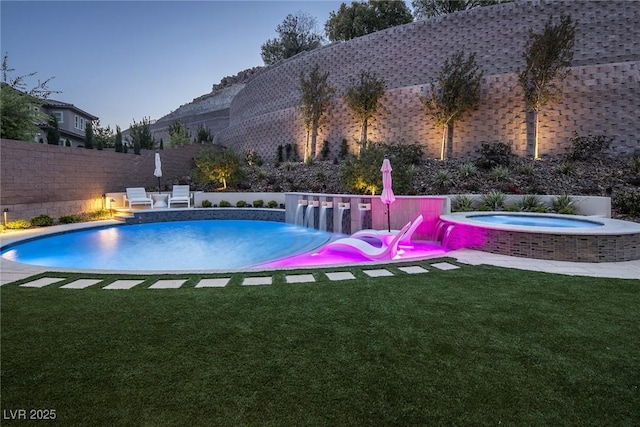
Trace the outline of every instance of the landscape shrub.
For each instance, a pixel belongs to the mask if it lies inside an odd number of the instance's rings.
[[[498,182],[504,182],[508,180],[509,173],[509,169],[507,167],[503,166],[495,166],[495,167],[491,169],[490,175],[493,181]]]
[[[43,227],[52,226],[54,222],[53,218],[47,215],[43,214],[32,218],[31,221],[31,225],[35,227]]]
[[[628,215],[640,215],[640,193],[634,193],[626,191],[616,192],[613,199],[612,204],[614,208],[618,213]]]
[[[320,154],[321,159],[323,160],[327,160],[329,157],[330,152],[330,148],[329,141],[325,140],[324,140]]]
[[[66,216],[61,216],[58,221],[62,224],[68,224],[82,222],[83,220],[81,216],[79,215],[64,215]]]
[[[502,210],[504,206],[504,202],[506,197],[503,193],[493,190],[488,193],[482,196],[482,199],[480,208],[483,210]]]
[[[258,200],[254,200],[252,204],[254,206],[252,207],[260,208],[264,207],[264,201],[261,199],[256,199]]]
[[[247,205],[246,201],[242,200],[240,200],[236,203],[236,207],[242,208],[240,207],[246,207]],[[222,207],[222,203],[221,201],[221,205]]]
[[[420,165],[422,161],[424,154],[422,146],[416,143],[409,144],[399,143],[383,143],[379,145],[386,153],[392,163],[407,165]]]
[[[476,161],[476,165],[481,168],[489,170],[494,168],[497,166],[502,166],[507,167],[510,165],[513,155],[511,145],[501,142],[486,142],[481,144],[481,147],[476,151],[480,154]]]
[[[468,212],[473,210],[473,199],[466,195],[457,195],[453,200],[452,206],[452,210],[456,212]]]
[[[231,207],[231,203],[230,202],[225,200],[221,200],[219,204],[219,207]]]
[[[565,194],[556,197],[552,199],[551,204],[551,211],[562,214],[576,214],[577,210],[571,197]]]
[[[18,219],[13,221],[9,221],[5,224],[5,228],[10,230],[27,229],[31,228],[31,222],[27,220],[23,219]]]
[[[339,159],[344,160],[347,156],[349,153],[348,142],[346,138],[343,138],[341,142],[340,149],[338,155]]]
[[[263,162],[262,157],[254,150],[251,149],[247,151],[245,156],[245,160],[248,166],[262,166]]]
[[[519,211],[532,212],[537,212],[541,213],[546,212],[546,208],[539,197],[535,195],[524,195],[515,205]]]
[[[443,194],[447,192],[454,182],[451,173],[445,169],[441,169],[436,172],[434,179],[434,183],[438,190],[439,194]]]
[[[570,140],[572,146],[568,148],[567,158],[570,160],[589,160],[593,158],[597,158],[600,155],[604,154],[604,151],[608,149],[613,141],[613,138],[608,137],[605,135],[595,135],[579,136],[576,132]]]
[[[471,178],[477,175],[477,167],[472,163],[465,163],[461,165],[460,166],[458,172],[460,177],[464,179]]]
[[[270,200],[267,204],[268,207],[271,208],[275,208],[279,205],[278,204],[275,200]]]
[[[206,199],[201,202],[203,208],[211,208],[212,206],[212,202]]]

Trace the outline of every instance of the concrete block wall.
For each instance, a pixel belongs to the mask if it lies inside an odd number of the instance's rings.
[[[599,2],[585,1],[517,1],[415,22],[344,42],[335,43],[316,50],[298,55],[260,72],[235,97],[231,105],[229,127],[218,134],[216,141],[240,151],[255,149],[267,160],[274,160],[277,145],[296,142],[301,147],[306,137],[296,110],[299,99],[299,78],[318,64],[320,72],[329,72],[329,83],[337,89],[326,123],[320,130],[319,141],[328,140],[335,156],[344,137],[351,144],[359,135],[360,129],[342,99],[350,82],[363,68],[385,79],[387,89],[380,111],[370,126],[369,139],[423,144],[428,156],[435,157],[439,152],[442,129],[435,129],[418,99],[435,79],[445,60],[459,50],[476,53],[476,59],[484,74],[481,108],[465,116],[455,125],[453,155],[458,156],[473,152],[485,141],[511,142],[515,152],[523,155],[527,152],[525,104],[515,71],[524,65],[522,55],[529,30],[540,32],[549,16],[570,15],[577,25],[572,73],[563,84],[564,94],[560,102],[543,111],[541,117],[541,153],[563,152],[575,130],[578,134],[605,133],[615,138],[615,151],[631,153],[640,149],[640,121],[631,117],[640,103],[640,2],[618,1]]]
[[[102,194],[124,191],[128,187],[144,187],[151,189],[157,188],[157,179],[153,174],[155,167],[155,151],[142,151],[141,155],[117,153],[111,150],[98,151],[72,147],[65,147],[2,139],[0,143],[0,210],[9,209],[9,219],[30,219],[43,213],[55,217],[103,208]],[[160,181],[162,185],[181,179],[194,166],[193,159],[204,146],[194,144],[172,149],[161,150],[163,176]]]

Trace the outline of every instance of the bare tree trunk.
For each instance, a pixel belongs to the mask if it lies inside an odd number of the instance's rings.
[[[453,122],[449,122],[447,126],[447,139],[446,154],[446,158],[450,158],[453,157],[453,144],[454,130],[454,126]]]
[[[361,150],[366,149],[367,143],[367,136],[368,120],[364,120],[363,125],[362,123],[361,138]]]
[[[308,163],[310,159],[310,132],[311,131],[307,130],[306,141],[304,151],[304,156],[303,161],[306,163]]]
[[[535,140],[534,147],[534,159],[538,160],[540,158],[539,155],[539,111],[535,110],[533,114],[534,114],[534,142]]]
[[[445,149],[447,137],[447,132],[448,128],[447,124],[444,124],[443,127],[442,141],[441,145],[440,160],[444,160],[445,158]]]

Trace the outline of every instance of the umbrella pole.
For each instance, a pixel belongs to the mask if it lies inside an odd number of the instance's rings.
[[[387,206],[387,211],[388,227],[388,232],[390,232],[390,214],[389,212],[390,208],[388,203]]]
[[[161,190],[160,185],[160,177],[158,177],[158,193],[159,195]]]

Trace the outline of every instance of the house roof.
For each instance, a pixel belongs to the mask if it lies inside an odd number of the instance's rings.
[[[92,120],[96,120],[99,118],[77,107],[73,104],[51,99],[48,99],[43,101],[42,107],[49,109],[56,108],[63,108],[71,110],[90,118]]]

